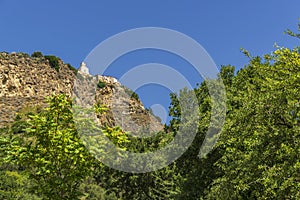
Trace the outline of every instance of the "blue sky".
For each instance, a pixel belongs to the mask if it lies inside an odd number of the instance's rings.
[[[118,1],[112,0],[108,1],[94,0],[85,1],[73,0],[53,0],[49,1],[33,0],[0,0],[0,51],[15,52],[25,52],[30,54],[35,51],[40,51],[46,54],[54,54],[77,68],[92,49],[102,41],[115,34],[129,29],[141,27],[162,27],[179,31],[193,38],[205,48],[218,66],[230,64],[239,68],[244,66],[248,60],[240,51],[240,47],[250,51],[252,55],[261,55],[273,51],[275,41],[279,46],[293,47],[299,44],[297,40],[282,33],[288,28],[296,31],[300,10],[300,0],[294,0],[285,1],[279,0],[258,0],[248,1],[232,0],[226,1],[216,0],[204,1],[200,0],[182,1],[166,0],[162,1],[154,0],[148,1],[136,0]],[[118,77],[131,66],[151,62],[163,63],[176,67],[184,67],[188,64],[168,53],[148,50],[150,51],[137,52],[126,55],[113,63],[107,74]],[[160,103],[167,107],[168,91],[164,88],[146,86],[138,91],[147,108],[156,103]],[[184,70],[186,76],[193,76],[193,70]],[[191,78],[194,84],[201,81]]]

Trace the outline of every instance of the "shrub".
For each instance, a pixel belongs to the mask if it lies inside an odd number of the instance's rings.
[[[123,87],[124,89],[126,94],[130,96],[130,98],[134,99],[138,101],[140,101],[139,98],[138,94],[130,89],[124,86]]]
[[[67,63],[68,68],[71,70],[72,70],[72,71],[76,76],[78,71],[78,70],[71,65],[72,64]]]
[[[43,56],[44,55],[40,52],[35,52],[33,53],[32,53],[31,57],[42,58]]]
[[[131,98],[135,99],[135,100],[139,101],[139,97],[137,93],[133,92],[132,93]]]
[[[30,57],[29,54],[22,52],[18,52],[20,53],[17,53],[18,58],[26,57],[24,58],[29,57]]]
[[[99,81],[97,85],[97,88],[101,89],[105,87],[106,85],[106,83],[101,81]]]
[[[44,57],[49,61],[50,66],[56,70],[58,72],[60,67],[59,66],[59,60],[61,60],[57,57],[52,55],[48,55]]]

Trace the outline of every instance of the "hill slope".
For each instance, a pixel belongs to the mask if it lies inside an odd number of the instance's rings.
[[[151,132],[161,130],[163,126],[158,119],[147,111],[137,97],[127,88],[121,85],[117,80],[112,77],[100,76],[102,75],[92,76],[81,72],[77,73],[72,67],[54,56],[44,56],[40,55],[33,57],[23,53],[12,53],[10,54],[2,52],[0,56],[0,127],[8,125],[15,119],[16,113],[25,110],[29,110],[34,107],[45,106],[45,97],[54,94],[63,93],[72,98],[77,97],[77,103],[87,103],[82,99],[86,98],[87,92],[87,88],[93,87],[93,102],[104,104],[109,109],[106,115],[99,116],[99,123],[103,125],[113,126],[118,125],[122,127],[124,131],[136,132],[145,128],[150,128]],[[81,91],[79,96],[73,95],[76,88],[76,92]],[[76,87],[75,83],[79,83],[80,88]],[[98,83],[102,84],[99,87]]]

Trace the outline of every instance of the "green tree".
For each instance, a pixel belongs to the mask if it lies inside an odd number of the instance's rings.
[[[146,200],[151,199],[174,199],[176,195],[180,192],[179,184],[181,180],[181,176],[175,171],[176,165],[173,164],[157,171],[137,174],[119,171],[103,165],[99,166],[96,171],[95,176],[97,183],[107,191],[117,195],[118,198],[131,200],[132,199],[142,199]],[[156,134],[156,136],[148,138],[137,138],[129,135],[124,144],[124,140],[115,140],[113,132],[117,130],[116,128],[112,129],[110,128],[104,132],[116,146],[122,147],[131,152],[138,152],[142,153],[156,150],[165,145],[168,141],[172,140],[172,135],[163,133]]]
[[[29,116],[28,126],[25,130],[27,145],[20,150],[18,159],[20,160],[20,164],[26,167],[29,171],[31,176],[38,184],[36,189],[48,199],[54,200],[57,199],[77,199],[80,195],[79,188],[80,184],[90,173],[93,159],[87,151],[78,136],[73,120],[72,107],[71,100],[64,95],[58,95],[56,96],[52,96],[48,99],[49,107],[37,114]]]
[[[250,64],[246,68],[239,71],[237,75],[233,80],[233,86],[231,89],[231,98],[230,102],[231,108],[227,116],[227,122],[218,145],[223,150],[222,157],[215,163],[223,173],[222,176],[214,180],[212,187],[207,197],[211,199],[299,199],[300,197],[300,153],[300,123],[299,119],[300,85],[300,56],[297,48],[292,50],[285,48],[279,48],[273,54],[265,56],[265,60],[259,57],[251,58]]]
[[[199,199],[204,196],[206,192],[213,180],[221,175],[221,171],[213,164],[221,157],[221,149],[217,148],[213,149],[207,156],[203,158],[199,158],[199,154],[200,148],[203,143],[207,133],[211,120],[211,99],[207,84],[210,84],[206,81],[204,81],[193,91],[196,95],[198,102],[198,108],[199,114],[197,134],[196,135],[193,142],[186,152],[176,161],[177,168],[183,176],[183,181],[181,187],[181,193],[176,197],[179,199]],[[180,107],[178,100],[175,96],[170,96],[173,97],[170,110],[170,114],[173,118],[171,125],[173,132],[177,133],[178,126],[181,114]],[[223,66],[219,75],[222,79],[225,86],[227,90],[231,87],[233,76],[234,78],[234,67],[230,66]],[[204,150],[205,151],[211,147],[205,147]]]

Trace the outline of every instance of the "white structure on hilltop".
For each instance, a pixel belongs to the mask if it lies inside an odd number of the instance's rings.
[[[78,70],[78,72],[82,72],[81,73],[90,75],[89,72],[89,70],[87,66],[84,62],[82,62]]]

